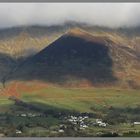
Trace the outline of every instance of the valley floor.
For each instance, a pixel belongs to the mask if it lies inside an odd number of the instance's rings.
[[[1,85],[0,98],[0,136],[21,136],[25,137],[30,136],[37,136],[41,137],[52,136],[73,136],[77,137],[84,136],[88,136],[92,137],[99,136],[140,136],[140,96],[140,90],[129,89],[115,88],[95,88],[91,87],[81,88],[72,88],[56,86],[48,84],[41,82],[35,81],[33,82],[12,82],[8,84],[4,89]]]

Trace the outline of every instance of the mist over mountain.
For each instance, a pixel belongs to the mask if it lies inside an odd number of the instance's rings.
[[[82,22],[87,24],[92,25],[104,26],[114,28],[126,26],[128,27],[133,26],[139,26],[140,24],[139,18],[140,14],[140,4],[138,3],[1,3],[0,6],[0,17],[1,21],[0,24],[0,28],[3,28],[20,26],[25,25],[23,26],[37,25],[44,26],[61,25],[65,24],[67,22],[71,21],[78,22]]]

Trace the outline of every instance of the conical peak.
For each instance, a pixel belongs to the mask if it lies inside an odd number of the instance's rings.
[[[100,43],[104,44],[106,40],[104,37],[96,36],[95,36],[92,34],[80,28],[74,28],[70,30],[65,34],[65,36],[69,36],[81,38],[87,41],[96,42],[96,43]]]
[[[77,28],[74,28],[70,30],[65,34],[70,35],[78,35],[79,36],[87,34],[88,33],[84,30],[80,28],[76,27]]]

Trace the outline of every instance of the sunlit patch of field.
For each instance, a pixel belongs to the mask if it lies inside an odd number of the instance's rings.
[[[10,108],[11,105],[13,105],[13,102],[8,99],[7,97],[0,95],[0,113],[5,112],[7,112]]]
[[[2,98],[1,96],[0,107],[1,105],[9,103],[8,96],[16,96],[20,98],[24,101],[34,103],[48,105],[54,107],[67,109],[72,110],[76,110],[82,112],[91,112],[95,110],[93,108],[97,109],[104,108],[108,108],[112,106],[117,107],[123,108],[126,107],[136,107],[140,105],[140,90],[128,89],[108,88],[91,88],[93,87],[85,88],[66,88],[47,84],[42,82],[37,81],[33,81],[31,82],[14,82],[7,84],[6,88],[2,91],[5,91],[0,95],[4,97]]]
[[[11,82],[7,84],[6,85],[3,89],[2,87],[0,93],[4,96],[9,96],[7,97],[11,96],[20,97],[21,93],[32,92],[30,93],[35,92],[40,91],[40,90],[48,87],[49,86],[45,83],[36,81],[30,82],[23,82],[13,81],[15,82]]]

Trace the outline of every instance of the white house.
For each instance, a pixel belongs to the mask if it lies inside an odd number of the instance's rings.
[[[98,126],[105,127],[107,126],[107,124],[101,121],[103,120],[99,119],[96,119],[96,124],[97,122]]]
[[[100,119],[96,119],[96,123],[98,124],[102,123],[102,120]]]
[[[63,129],[59,129],[59,131],[57,132],[63,133],[65,131]]]
[[[86,116],[85,115],[84,119],[88,119],[90,117]]]
[[[21,114],[22,117],[26,117],[28,115],[24,114]]]
[[[134,125],[140,125],[140,122],[134,122]]]
[[[107,124],[102,122],[102,123],[99,124],[99,126],[106,127],[107,125]]]
[[[83,125],[83,128],[87,128],[88,126],[87,125]]]
[[[20,130],[16,130],[16,134],[21,134],[22,132]]]

